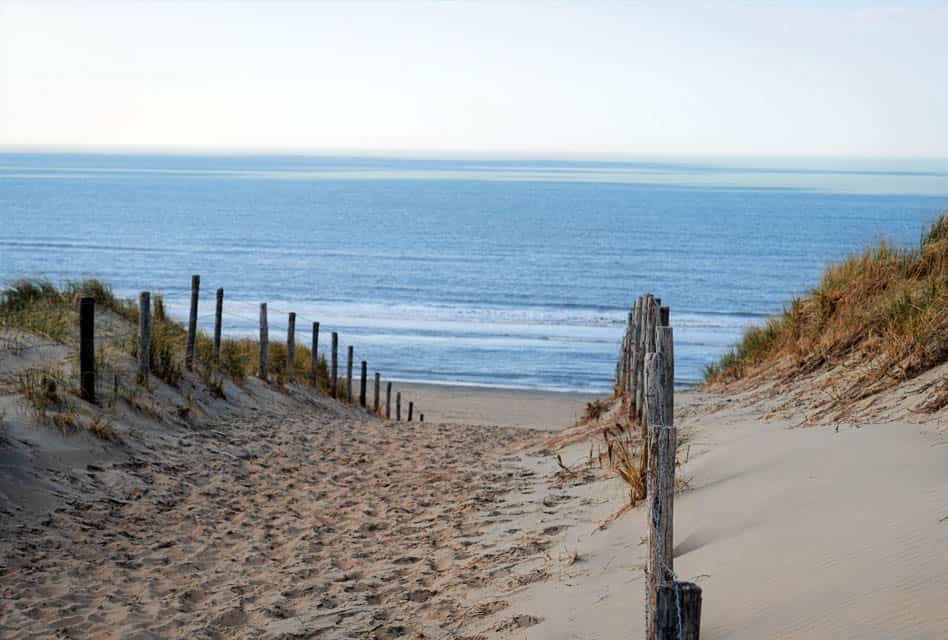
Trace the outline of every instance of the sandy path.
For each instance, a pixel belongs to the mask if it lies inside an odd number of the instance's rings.
[[[4,543],[4,565],[0,574],[0,627],[3,637],[120,638],[340,638],[457,637],[451,629],[498,610],[469,603],[465,591],[507,574],[520,557],[537,554],[552,543],[543,540],[522,542],[508,534],[503,543],[481,534],[523,512],[519,501],[505,501],[504,496],[534,491],[538,481],[516,450],[536,437],[529,430],[418,423],[389,425],[368,418],[324,416],[286,417],[262,413],[258,418],[229,420],[206,431],[187,432],[160,454],[161,464],[140,460],[124,464],[138,482],[126,501],[101,501],[59,510],[38,527],[18,530],[11,544]],[[92,467],[86,472],[106,484],[112,469]]]

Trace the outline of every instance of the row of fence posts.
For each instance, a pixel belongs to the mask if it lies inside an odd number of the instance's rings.
[[[621,342],[616,374],[616,392],[627,399],[630,424],[639,424],[643,438],[642,461],[645,471],[647,492],[646,509],[648,536],[648,554],[645,572],[645,620],[646,640],[699,640],[702,589],[693,583],[679,581],[673,570],[673,518],[677,435],[674,423],[674,346],[669,307],[661,305],[661,300],[648,293],[637,299],[628,315],[625,333]]]
[[[82,297],[80,303],[80,396],[90,402],[96,402],[95,383],[96,379],[94,338],[95,302],[92,297]],[[151,331],[151,292],[144,291],[139,294],[138,360],[137,376],[140,383],[147,383],[150,369]],[[193,370],[195,345],[197,336],[200,275],[192,275],[190,307],[185,353],[185,368]],[[259,352],[258,377],[267,382],[269,375],[269,331],[267,303],[261,303],[259,309]],[[216,300],[212,355],[214,362],[219,362],[222,334],[224,290],[219,287],[216,292]],[[293,382],[295,375],[296,313],[291,311],[288,315],[287,342],[287,382]],[[338,394],[338,332],[331,333],[330,395],[335,399]],[[311,362],[309,368],[310,383],[317,387],[318,351],[320,322],[312,322]],[[353,404],[353,372],[354,346],[347,346],[346,401]],[[361,366],[359,405],[367,410],[367,388],[368,362],[363,360]],[[375,371],[373,413],[379,413],[381,376]],[[392,382],[387,382],[385,393],[385,419],[391,419]],[[395,399],[395,421],[401,421],[401,392],[397,392]],[[415,410],[414,402],[409,402],[407,420],[413,422]],[[419,413],[419,421],[424,422],[424,413]]]

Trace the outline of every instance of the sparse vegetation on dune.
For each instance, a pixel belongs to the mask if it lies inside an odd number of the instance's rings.
[[[105,383],[112,391],[112,400],[123,399],[134,411],[160,419],[160,412],[141,398],[142,380],[136,380],[133,372],[139,344],[137,332],[138,310],[137,301],[117,298],[109,286],[95,279],[67,283],[60,288],[45,280],[20,279],[0,292],[0,328],[40,336],[69,346],[78,338],[78,300],[85,296],[94,297],[98,310],[115,313],[129,323],[124,330],[115,335],[97,336],[96,367],[100,386]],[[259,364],[259,342],[249,338],[222,338],[219,358],[214,358],[212,337],[203,331],[196,336],[194,371],[213,398],[226,399],[224,379],[228,376],[237,385],[243,384],[247,377],[256,375]],[[150,349],[150,372],[153,378],[173,387],[180,387],[186,375],[184,364],[187,334],[184,326],[168,317],[162,297],[153,297]],[[18,378],[16,388],[39,418],[48,421],[75,424],[77,420],[71,420],[65,395],[77,395],[77,389],[66,388],[63,377],[50,370],[30,369]],[[286,342],[270,341],[269,346],[269,380],[283,389],[289,378]],[[310,348],[296,345],[293,379],[296,384],[312,385]],[[316,386],[324,391],[329,391],[328,366],[321,355],[317,364]],[[109,423],[94,420],[89,429],[107,439],[115,439]],[[64,365],[74,369],[78,367],[78,350],[72,350]]]
[[[773,377],[792,379],[841,363],[863,365],[834,400],[838,405],[864,398],[918,375],[948,359],[948,213],[942,213],[924,232],[917,249],[899,249],[884,241],[827,269],[816,287],[807,295],[793,300],[780,316],[771,318],[765,325],[748,329],[741,342],[705,371],[705,383],[716,385]]]

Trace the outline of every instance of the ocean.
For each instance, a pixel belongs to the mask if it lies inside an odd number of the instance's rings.
[[[328,351],[330,331],[339,331],[342,354],[348,344],[387,380],[601,392],[610,389],[626,313],[637,294],[652,292],[670,306],[676,341],[676,383],[689,386],[749,325],[760,322],[816,283],[823,266],[884,237],[905,246],[917,244],[923,226],[948,204],[948,160],[691,159],[571,160],[244,155],[125,155],[4,152],[0,158],[0,283],[31,275],[59,282],[93,276],[110,282],[118,294],[131,296],[144,289],[163,294],[173,315],[186,317],[191,274],[201,274],[200,327],[212,329],[215,288],[225,289],[224,331],[231,335],[256,335],[259,302],[269,302],[270,337],[285,337],[287,313],[297,312],[298,341],[308,342],[311,321],[321,322],[321,351]]]

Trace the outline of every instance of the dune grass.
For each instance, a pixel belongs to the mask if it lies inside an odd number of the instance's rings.
[[[97,309],[114,312],[137,327],[138,317],[137,300],[116,298],[109,285],[95,279],[67,283],[60,288],[44,279],[19,279],[0,293],[0,327],[25,331],[63,343],[75,338],[78,324],[78,304],[81,297],[90,296],[96,300]],[[223,397],[223,376],[229,376],[238,386],[249,376],[257,375],[259,363],[259,341],[248,338],[222,338],[219,359],[213,358],[213,339],[205,332],[198,332],[195,342],[195,370],[214,396]],[[186,327],[167,316],[162,296],[156,295],[153,300],[150,364],[150,373],[170,386],[178,386],[183,378],[187,334]],[[269,378],[282,388],[289,379],[288,372],[287,346],[285,342],[271,341],[269,345]],[[312,385],[310,348],[296,344],[293,377],[294,382]],[[317,365],[316,387],[328,392],[330,382],[325,359],[320,355]],[[136,331],[122,348],[133,357],[137,357],[138,341]]]
[[[77,325],[79,299],[86,296],[95,298],[98,306],[113,312],[131,321],[137,321],[137,309],[132,301],[116,298],[107,284],[95,279],[66,283],[61,289],[44,279],[19,279],[0,293],[0,327],[15,328],[62,342],[74,332]]]
[[[852,358],[868,365],[848,393],[850,399],[857,399],[920,374],[948,359],[948,213],[942,213],[923,232],[919,246],[913,249],[900,249],[885,241],[826,269],[817,285],[809,294],[793,300],[781,315],[770,319],[764,326],[748,328],[741,342],[705,370],[705,383],[726,383],[765,374],[789,377],[804,375]]]

